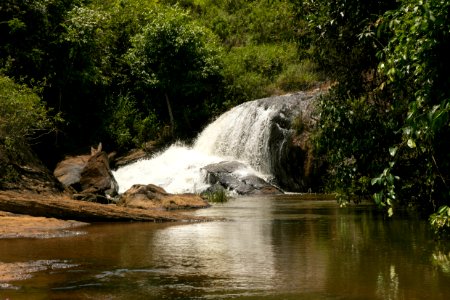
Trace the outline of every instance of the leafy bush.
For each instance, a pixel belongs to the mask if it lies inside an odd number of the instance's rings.
[[[316,65],[309,59],[306,59],[299,62],[290,64],[278,75],[273,85],[273,89],[278,89],[284,92],[293,91],[303,90],[307,90],[315,86],[319,82],[324,80],[324,76],[322,76]]]
[[[224,63],[225,97],[228,101],[228,105],[235,105],[246,101],[269,96],[275,94],[279,94],[291,91],[296,91],[312,85],[317,78],[311,71],[313,64],[307,61],[301,63],[298,57],[296,45],[293,43],[285,43],[278,45],[272,44],[254,45],[232,48],[224,57]],[[311,82],[310,80],[306,77],[311,76]]]
[[[111,109],[108,113],[109,117],[105,121],[105,127],[110,139],[118,146],[123,149],[126,149],[134,147],[141,147],[146,142],[150,140],[157,140],[160,129],[160,125],[155,113],[151,111],[144,117],[142,112],[138,111],[136,104],[129,96],[122,96],[117,99],[116,102],[110,105]]]
[[[418,1],[413,0],[368,2],[335,0],[325,4],[315,1],[296,1],[301,6],[299,19],[308,20],[314,58],[318,63],[336,83],[329,96],[321,100],[321,118],[318,145],[330,165],[330,187],[340,192],[344,201],[372,195],[375,202],[386,209],[391,216],[398,205],[417,206],[432,212],[450,203],[450,142],[448,138],[450,134],[450,62],[448,54],[450,50],[450,20],[448,16],[450,3],[438,0]],[[433,224],[445,228],[449,224],[442,221],[447,210],[441,208],[431,219]]]
[[[45,132],[51,127],[52,123],[51,119],[47,115],[47,110],[36,93],[32,90],[24,85],[16,84],[12,79],[0,74],[0,165],[1,169],[0,174],[0,181],[14,181],[18,175],[13,165],[20,162],[22,158],[20,149],[23,149],[32,139]]]
[[[405,113],[406,117],[398,128],[402,135],[401,140],[391,144],[391,163],[396,163],[397,168],[392,171],[401,178],[401,183],[392,187],[405,198],[419,198],[422,206],[429,210],[436,211],[438,207],[450,204],[450,151],[450,142],[447,138],[450,134],[450,92],[448,88],[450,84],[450,62],[448,54],[450,50],[450,20],[448,16],[450,9],[450,3],[436,0],[420,1],[403,0],[399,9],[387,13],[380,20],[391,36],[389,42],[379,55],[382,60],[379,66],[379,71],[385,75],[386,80],[382,83],[382,87],[391,90],[394,101],[394,106],[406,106]],[[389,203],[390,197],[384,197],[380,200],[392,207],[395,203]]]
[[[211,31],[195,22],[188,14],[177,8],[161,8],[153,13],[153,17],[149,23],[145,25],[141,32],[132,37],[132,46],[128,51],[125,57],[136,83],[134,90],[140,93],[136,97],[141,99],[143,106],[155,107],[155,103],[160,103],[156,108],[161,116],[165,102],[173,134],[176,129],[176,123],[184,122],[183,112],[190,107],[201,107],[203,102],[219,82],[221,65],[219,60],[221,49]],[[179,131],[188,126],[180,126]]]
[[[219,188],[213,191],[209,191],[204,193],[203,196],[206,197],[207,201],[213,203],[224,203],[228,201],[229,200],[229,196],[227,195],[227,191],[223,188]]]
[[[47,110],[38,95],[32,90],[24,85],[16,84],[12,79],[0,74],[0,136],[2,139],[2,145],[11,150],[16,146],[20,144],[25,143],[41,131],[49,128],[52,123],[47,115]]]
[[[434,213],[430,216],[429,220],[432,227],[435,231],[437,233],[447,233],[448,235],[450,228],[450,207],[446,205],[443,205]]]

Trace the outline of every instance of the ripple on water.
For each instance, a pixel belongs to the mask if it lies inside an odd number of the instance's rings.
[[[49,270],[56,270],[72,268],[77,266],[76,264],[72,264],[65,260],[34,260],[36,261],[20,262],[6,263],[0,262],[0,289],[18,289],[18,287],[9,283],[28,279],[32,277],[34,273]]]

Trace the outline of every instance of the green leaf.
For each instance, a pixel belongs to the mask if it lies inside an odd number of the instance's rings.
[[[373,196],[375,203],[379,205],[381,204],[383,197],[383,192],[379,192],[381,193],[375,193]]]
[[[408,138],[407,144],[409,148],[415,148],[416,146],[416,144],[414,140],[410,138],[409,140]]]
[[[387,177],[387,182],[391,185],[393,184],[394,180],[394,176],[392,174],[388,174]]]
[[[392,207],[391,206],[388,210],[388,216],[391,217],[393,216],[394,212]]]
[[[390,147],[389,150],[390,155],[393,157],[396,155],[398,148],[397,146],[393,147]]]
[[[378,184],[381,180],[381,178],[379,177],[375,177],[377,178],[372,178],[371,182],[371,186],[372,185]]]

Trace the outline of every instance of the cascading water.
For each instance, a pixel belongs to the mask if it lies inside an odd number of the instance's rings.
[[[293,117],[306,108],[310,103],[309,98],[303,93],[267,98],[244,103],[226,112],[204,129],[192,147],[179,143],[174,144],[164,151],[155,155],[151,158],[139,161],[121,168],[113,173],[119,185],[119,192],[123,193],[134,184],[156,184],[171,193],[200,192],[206,189],[209,185],[205,180],[205,175],[201,169],[207,165],[224,161],[240,161],[249,167],[236,171],[240,173],[251,174],[267,179],[271,177],[277,161],[277,157],[283,150],[284,145],[290,132],[290,123]]]

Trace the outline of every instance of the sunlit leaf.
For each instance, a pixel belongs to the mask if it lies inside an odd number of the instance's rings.
[[[409,148],[415,148],[416,146],[416,144],[414,140],[410,138],[409,140],[408,138],[407,144]]]
[[[391,156],[395,156],[397,152],[398,148],[396,145],[395,147],[391,147],[389,148],[389,152]]]
[[[388,210],[388,216],[391,217],[393,216],[394,212],[393,208],[391,206]]]

